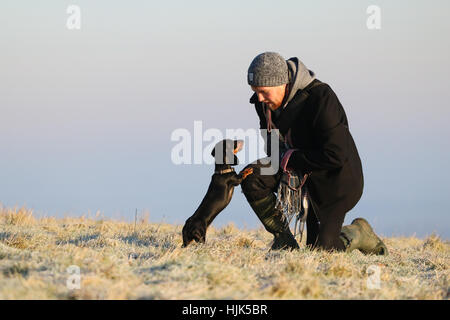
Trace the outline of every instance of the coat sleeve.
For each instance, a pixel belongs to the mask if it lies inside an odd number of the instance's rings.
[[[315,148],[303,149],[294,152],[289,160],[289,165],[301,173],[306,173],[319,170],[330,170],[340,168],[348,161],[349,143],[349,135],[347,119],[340,103],[334,92],[331,89],[324,92],[324,94],[313,98],[314,110],[317,110],[312,119],[312,126]]]

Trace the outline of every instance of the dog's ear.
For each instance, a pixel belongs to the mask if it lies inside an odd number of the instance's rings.
[[[243,149],[244,141],[242,140],[235,140],[233,141],[234,146],[233,155],[234,153],[233,161],[232,165],[238,165],[239,163],[239,161],[236,155],[237,153]]]
[[[233,141],[234,147],[233,153],[236,154],[240,151],[242,150],[244,143],[244,141],[242,140],[235,140]]]

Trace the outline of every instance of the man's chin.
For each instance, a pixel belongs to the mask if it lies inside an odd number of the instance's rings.
[[[278,104],[278,106],[274,104],[270,103],[268,104],[267,104],[269,108],[273,111],[274,111],[280,107]]]

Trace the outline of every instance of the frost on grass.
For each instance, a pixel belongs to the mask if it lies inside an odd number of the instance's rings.
[[[181,225],[152,224],[145,220],[130,224],[124,222],[84,217],[56,219],[50,217],[34,218],[32,210],[24,208],[16,209],[0,208],[0,299],[445,299],[449,299],[449,269],[450,247],[448,242],[433,234],[426,239],[410,238],[384,238],[390,252],[388,257],[364,255],[357,251],[346,253],[312,251],[304,247],[294,252],[269,251],[272,236],[261,228],[257,230],[241,230],[232,224],[222,228],[211,227],[208,231],[206,244],[194,244],[186,248],[181,248]],[[66,269],[73,264],[80,267],[80,289],[71,289],[66,285],[70,275]],[[368,286],[369,271],[375,267],[379,272],[379,286],[375,289]]]

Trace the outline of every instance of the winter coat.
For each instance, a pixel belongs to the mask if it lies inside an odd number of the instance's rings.
[[[293,153],[288,164],[301,176],[305,173],[311,173],[306,182],[314,210],[322,224],[329,215],[335,212],[345,213],[354,207],[362,196],[364,181],[361,161],[354,141],[350,132],[347,118],[344,110],[336,95],[329,85],[315,79],[302,90],[298,90],[294,96],[282,110],[277,112],[272,111],[272,120],[284,138],[291,128],[291,140],[294,148],[300,149]],[[255,93],[250,99],[250,103],[254,104],[260,121],[260,129],[266,129],[265,104],[258,101]],[[268,152],[271,145],[266,145]]]

